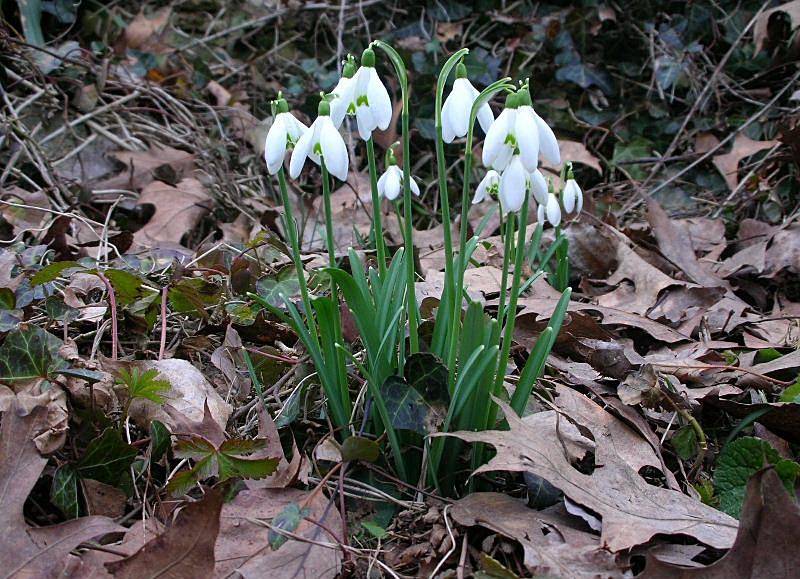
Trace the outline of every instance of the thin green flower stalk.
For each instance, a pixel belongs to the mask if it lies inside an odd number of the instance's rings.
[[[378,183],[374,144],[372,137],[367,140],[367,154],[373,210],[373,228],[376,250],[376,258],[378,262],[378,270],[381,278],[385,277],[387,268],[386,259],[386,248],[382,224],[381,207],[381,199],[378,192]]]
[[[414,257],[412,210],[410,178],[411,174],[410,159],[409,106],[408,78],[406,68],[401,57],[394,48],[382,41],[373,41],[372,45],[376,46],[384,51],[394,66],[401,89],[402,101],[401,124],[403,152],[403,193],[404,215],[404,238],[406,254],[407,311],[408,319],[410,354],[419,352],[418,321],[418,307],[416,301],[415,283],[416,279]]]
[[[468,264],[467,253],[467,235],[470,191],[473,156],[472,150],[474,127],[478,112],[481,106],[502,90],[512,90],[514,85],[510,84],[510,78],[506,77],[491,84],[482,91],[472,105],[465,146],[464,177],[462,192],[459,250],[459,258],[446,264],[446,267],[456,267],[456,275],[452,288],[453,310],[451,320],[451,331],[448,337],[449,341],[447,364],[451,371],[451,384],[453,380],[453,373],[456,367],[456,355],[458,347],[461,325],[461,316],[462,290],[465,270]]]
[[[445,261],[445,288],[451,289],[453,285],[453,270],[449,265],[453,262],[452,231],[449,196],[447,181],[446,162],[444,148],[442,110],[445,86],[452,70],[456,67],[469,52],[469,48],[462,48],[451,56],[444,64],[438,76],[435,97],[436,151],[437,159],[437,167],[441,213],[441,219],[443,226]],[[438,314],[448,320],[453,314],[455,294],[451,291],[446,291],[443,295],[443,301]]]
[[[513,250],[514,218],[514,213],[509,213],[508,218],[504,220],[502,224],[504,231],[504,240],[503,245],[504,253],[503,262],[501,283],[498,308],[497,313],[497,320],[501,329],[503,326],[503,322],[505,314],[505,302],[507,290],[507,284],[509,264]]]

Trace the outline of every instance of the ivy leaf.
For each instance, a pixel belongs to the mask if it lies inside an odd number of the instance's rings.
[[[41,269],[32,276],[30,282],[32,287],[53,281],[59,277],[65,270],[72,269],[84,269],[84,266],[75,261],[62,261],[58,262],[54,262]]]
[[[67,366],[66,361],[59,357],[58,352],[62,344],[61,340],[37,326],[30,326],[9,333],[0,347],[0,382],[10,383],[40,378],[49,379],[53,373]]]
[[[411,387],[401,376],[388,376],[381,388],[381,393],[388,412],[390,422],[395,429],[411,430],[423,434],[427,433],[426,423],[428,416],[429,410],[422,396],[416,389]]]
[[[671,438],[671,443],[679,457],[683,460],[688,460],[695,455],[697,447],[697,440],[695,430],[689,425],[685,425],[678,430]]]
[[[117,303],[121,305],[125,305],[133,303],[140,295],[140,290],[144,281],[137,276],[127,271],[118,269],[108,269],[103,273],[108,279],[115,291]]]
[[[775,465],[778,474],[789,492],[793,492],[794,483],[800,471],[800,466],[793,461],[782,459],[776,450],[767,442],[761,439],[753,437],[741,437],[726,445],[720,454],[714,476],[715,486],[720,498],[719,509],[737,518],[740,518],[748,479],[767,464]]]
[[[153,420],[150,424],[149,428],[151,441],[150,446],[150,463],[159,461],[169,449],[171,442],[171,433],[163,423],[157,420]]]
[[[367,462],[374,462],[380,457],[380,447],[376,441],[360,436],[350,436],[344,442],[341,447],[342,461],[348,461],[361,460]]]
[[[794,384],[791,385],[784,390],[780,397],[780,402],[800,403],[800,377],[799,375]]]
[[[407,383],[419,392],[428,403],[448,403],[450,398],[448,387],[449,374],[447,368],[438,357],[431,353],[421,352],[410,355],[406,361],[404,373]]]
[[[128,470],[137,454],[136,448],[126,443],[118,430],[111,428],[105,430],[101,436],[91,441],[86,449],[85,453],[75,467],[80,477],[92,479],[114,486],[119,486],[122,481],[128,474]]]
[[[58,468],[54,474],[50,492],[50,500],[55,506],[59,508],[66,518],[73,519],[79,517],[78,486],[78,475],[74,467],[69,463]]]

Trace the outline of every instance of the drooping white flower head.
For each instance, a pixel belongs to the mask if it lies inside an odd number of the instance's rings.
[[[537,169],[530,174],[530,185],[531,191],[538,205],[540,205],[547,202],[548,187],[547,183],[541,172]]]
[[[508,165],[502,174],[499,186],[499,196],[502,211],[504,215],[510,212],[518,212],[521,208],[527,194],[529,174],[525,169],[520,156],[514,154]]]
[[[354,92],[355,88],[354,78],[356,70],[355,62],[352,55],[348,55],[342,70],[342,76],[339,80],[336,86],[330,94],[331,118],[335,126],[339,128],[347,114],[355,114],[356,108]]]
[[[560,165],[560,152],[557,140],[552,130],[536,112],[533,108],[528,85],[524,85],[518,93],[520,99],[517,115],[516,136],[521,141],[519,145],[520,153],[527,169],[531,171],[536,170],[539,155],[553,167]],[[533,157],[532,143],[535,139],[536,143],[536,153]]]
[[[487,196],[493,193],[499,193],[499,189],[501,180],[501,176],[496,170],[489,170],[481,181],[477,187],[476,192],[473,199],[472,204],[478,204],[485,200]]]
[[[328,171],[342,182],[347,179],[349,161],[346,147],[341,135],[333,123],[330,116],[330,104],[323,98],[319,104],[318,116],[309,129],[305,131],[296,144],[290,160],[290,174],[291,178],[297,178],[302,170],[308,157],[319,166],[322,158]]]
[[[378,180],[377,187],[379,195],[391,201],[397,199],[401,193],[403,188],[403,170],[399,168],[396,164],[392,164],[387,167],[385,171]],[[420,189],[412,176],[409,181],[411,191],[415,196],[420,196]]]
[[[574,210],[577,214],[581,212],[583,204],[583,192],[575,180],[573,174],[571,164],[569,164],[569,168],[567,172],[567,180],[562,192],[562,201],[566,213],[571,214]]]
[[[377,129],[384,130],[388,128],[392,118],[392,103],[390,97],[375,68],[375,52],[370,48],[366,48],[362,54],[361,65],[350,83],[352,92],[352,101],[355,105],[355,114],[360,137],[365,141],[370,139],[373,131]]]
[[[547,194],[547,198],[544,203],[540,203],[537,212],[537,220],[542,223],[546,221],[550,223],[553,227],[558,227],[561,221],[561,209],[556,195],[551,192]]]
[[[518,98],[516,93],[511,93],[507,96],[504,109],[488,130],[483,146],[482,160],[485,167],[494,169],[501,172],[505,170],[517,148],[517,139],[515,135],[516,119],[518,104]]]
[[[480,93],[471,83],[467,77],[466,65],[459,63],[456,68],[456,78],[451,92],[445,100],[442,109],[442,135],[445,142],[450,143],[457,137],[464,137],[468,131],[472,106]],[[488,103],[485,103],[479,108],[477,118],[485,134],[488,132],[494,120],[494,116]]]
[[[295,144],[309,128],[294,117],[288,110],[288,103],[280,96],[274,103],[276,114],[265,141],[264,155],[268,170],[271,175],[277,174],[283,164],[284,157],[288,147]]]

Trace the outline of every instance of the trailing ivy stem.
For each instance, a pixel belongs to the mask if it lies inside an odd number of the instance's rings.
[[[367,155],[370,179],[373,210],[373,225],[379,273],[382,280],[385,276],[387,267],[386,264],[386,251],[385,242],[382,225],[381,210],[381,200],[378,192],[377,183],[377,174],[375,156],[374,143],[371,136],[367,141]]]
[[[288,190],[283,167],[281,167],[278,172],[279,187],[284,211],[284,227],[289,239],[295,268],[304,308],[312,339],[318,346],[318,333],[304,272],[299,242],[297,223],[294,217],[290,200],[288,194]]]

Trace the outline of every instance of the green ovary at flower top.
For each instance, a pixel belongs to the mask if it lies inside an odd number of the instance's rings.
[[[377,403],[377,415],[369,418],[377,436],[385,428],[398,472],[412,480],[404,458],[403,443],[381,394],[384,377],[403,373],[407,345],[403,337],[408,330],[412,353],[415,349],[417,305],[413,297],[413,263],[410,194],[420,195],[418,183],[409,175],[408,92],[406,71],[398,53],[378,40],[363,52],[359,68],[351,55],[343,63],[342,76],[333,91],[321,100],[316,120],[308,128],[291,115],[283,98],[276,101],[275,119],[265,142],[265,158],[270,174],[278,174],[284,203],[288,203],[282,168],[287,150],[293,145],[288,174],[297,179],[309,158],[322,168],[326,225],[331,226],[329,173],[346,181],[350,164],[341,130],[348,128],[345,118],[354,117],[359,136],[365,141],[372,189],[374,229],[379,271],[364,271],[355,253],[350,251],[351,274],[337,268],[330,240],[332,296],[312,298],[302,282],[305,323],[287,297],[285,302],[291,316],[275,311],[292,325],[317,366],[335,361],[336,369],[317,368],[337,428],[350,430],[351,408],[342,355],[349,356],[370,385],[369,396]],[[526,212],[531,195],[538,203],[538,220],[558,227],[556,260],[559,286],[566,290],[551,320],[551,326],[534,349],[520,377],[514,408],[521,413],[520,400],[528,396],[557,335],[568,302],[566,241],[559,227],[562,213],[580,213],[584,198],[570,168],[560,198],[549,188],[538,166],[540,156],[552,166],[560,165],[560,151],[553,131],[534,110],[527,81],[518,90],[504,78],[480,92],[468,80],[463,48],[446,62],[442,74],[456,73],[449,96],[443,99],[446,77],[437,82],[437,151],[443,224],[450,224],[443,144],[466,136],[464,183],[462,189],[462,221],[472,204],[496,197],[501,203],[506,254],[499,310],[495,320],[488,317],[480,305],[472,303],[469,316],[462,318],[462,281],[478,239],[469,240],[464,229],[457,247],[446,247],[445,289],[435,323],[433,351],[449,361],[451,406],[445,428],[494,428],[495,409],[490,396],[498,395],[508,363],[517,299],[527,286],[522,281],[522,257],[539,251],[525,248]],[[392,102],[376,67],[374,46],[383,49],[394,67],[403,91],[402,129],[404,168],[399,167],[391,149],[387,151],[383,173],[379,176],[372,137],[375,130],[387,130],[392,120]],[[396,201],[402,197],[404,204],[404,233],[406,249],[391,260],[384,245],[379,206],[382,198]],[[343,344],[337,286],[341,289],[363,335],[360,343],[368,355],[363,360],[347,352]],[[469,201],[473,130],[478,123],[486,134],[483,150],[483,163],[488,170]],[[447,442],[440,438],[431,457],[431,477],[439,485],[440,468],[452,457],[442,451]],[[294,219],[288,206],[285,211],[296,265],[302,271]],[[496,120],[488,102],[504,90],[507,94],[505,106]],[[513,283],[506,284],[513,261]],[[480,450],[472,458],[483,459]]]

